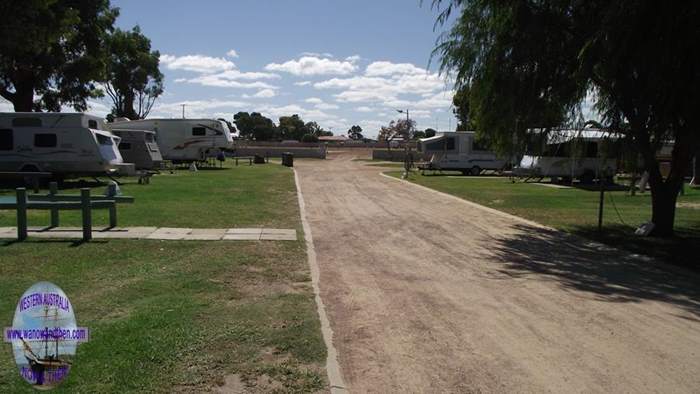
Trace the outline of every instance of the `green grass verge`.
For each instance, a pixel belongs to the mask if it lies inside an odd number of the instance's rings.
[[[308,392],[327,388],[324,366],[326,352],[320,330],[306,258],[302,232],[299,241],[234,242],[208,241],[100,240],[84,244],[63,241],[31,239],[27,242],[0,241],[0,321],[9,327],[19,295],[35,282],[43,279],[56,283],[66,292],[74,306],[79,325],[90,327],[91,341],[79,346],[70,374],[57,392],[201,392],[223,384],[227,376],[234,374],[252,391]],[[301,229],[293,176],[290,170],[278,165],[261,165],[216,171],[178,172],[155,177],[151,185],[140,186],[129,182],[123,186],[124,193],[136,196],[136,204],[120,207],[120,225],[159,225],[201,227],[268,226]],[[0,392],[35,392],[20,377],[14,364],[11,345],[0,346]],[[64,222],[71,223],[76,217],[65,215]],[[34,217],[35,223],[46,218]]]
[[[686,193],[678,199],[679,205],[676,212],[676,237],[669,239],[643,238],[634,236],[633,231],[639,225],[651,219],[651,200],[649,192],[630,197],[626,191],[607,191],[604,203],[604,233],[597,232],[599,193],[596,189],[586,190],[578,188],[553,188],[531,183],[512,183],[508,178],[483,176],[473,177],[434,175],[421,175],[415,171],[409,177],[409,181],[466,199],[480,204],[526,218],[545,225],[598,240],[616,246],[661,258],[674,263],[688,265],[698,265],[697,258],[700,253],[700,190],[686,189]],[[387,174],[399,178],[402,172],[391,172]]]

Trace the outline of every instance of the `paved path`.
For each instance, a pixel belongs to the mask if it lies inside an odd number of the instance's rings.
[[[206,229],[154,227],[120,227],[93,231],[93,238],[100,239],[143,239],[166,240],[220,240],[229,241],[252,240],[297,240],[296,230],[292,229],[252,228]],[[28,233],[29,237],[48,238],[82,239],[82,231],[80,227],[64,227],[54,228],[30,227]],[[12,239],[17,237],[17,227],[0,227],[0,239]]]
[[[540,227],[408,184],[380,176],[378,168],[350,160],[353,153],[338,153],[323,161],[296,161],[297,168],[320,269],[320,287],[334,333],[334,340],[346,385],[354,392],[694,392],[700,391],[700,278],[684,271],[660,270],[652,262],[630,258],[623,253]]]

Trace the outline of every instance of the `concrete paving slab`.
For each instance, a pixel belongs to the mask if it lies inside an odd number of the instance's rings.
[[[297,240],[296,234],[262,234],[260,239],[263,240],[286,240],[293,241]]]
[[[260,238],[260,234],[226,234],[223,236],[223,240],[259,240]]]
[[[261,233],[263,229],[261,228],[231,228],[226,231],[226,234],[261,234]]]
[[[82,239],[82,231],[77,231],[61,230],[59,231],[46,231],[32,232],[28,232],[28,237],[47,238],[54,238],[77,239]]]
[[[186,234],[185,240],[221,240],[226,233],[226,229],[193,229],[190,234]]]
[[[185,238],[192,230],[191,228],[173,228],[163,227],[158,229],[154,232],[147,236],[146,239],[176,240],[181,240]]]
[[[262,235],[269,234],[292,235],[296,236],[296,230],[292,229],[280,229],[264,228],[262,231]]]

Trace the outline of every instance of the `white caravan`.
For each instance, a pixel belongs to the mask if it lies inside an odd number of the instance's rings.
[[[434,170],[449,170],[460,171],[465,174],[478,175],[484,170],[501,170],[508,164],[508,160],[499,157],[495,153],[480,145],[475,139],[475,131],[457,131],[455,132],[440,132],[434,137],[419,139],[417,146],[418,151],[429,160],[424,168]]]
[[[183,162],[203,161],[209,156],[214,154],[221,149],[232,148],[233,140],[228,126],[224,121],[211,119],[155,119],[131,120],[119,118],[108,126],[116,130],[153,130],[156,134],[156,140],[163,159],[173,161],[174,163]]]
[[[134,164],[137,170],[156,170],[160,168],[163,159],[158,146],[155,140],[155,132],[146,130],[126,130],[112,129],[112,133],[121,138],[118,148],[124,160]]]
[[[573,179],[578,179],[585,183],[589,183],[596,179],[601,171],[609,178],[616,172],[617,167],[616,158],[604,158],[601,154],[601,144],[609,136],[604,132],[598,129],[584,129],[582,130],[555,130],[550,132],[545,143],[540,146],[531,146],[513,171],[516,176],[560,178],[569,181]]]
[[[71,176],[127,173],[133,171],[133,164],[125,164],[117,147],[121,139],[105,129],[103,120],[98,117],[80,113],[0,113],[0,171],[15,172],[49,172],[61,177]]]

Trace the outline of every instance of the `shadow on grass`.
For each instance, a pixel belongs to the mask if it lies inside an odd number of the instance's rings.
[[[700,271],[700,224],[694,227],[677,228],[673,238],[642,237],[635,235],[632,227],[620,225],[605,225],[602,232],[598,232],[597,226],[576,226],[569,230],[571,233],[631,252],[650,256],[669,264],[681,266],[696,271]]]
[[[71,247],[78,247],[84,244],[90,243],[95,244],[104,244],[108,243],[108,240],[101,239],[99,240],[94,239],[90,241],[84,241],[81,239],[77,240],[73,239],[33,239],[32,238],[22,241],[16,239],[12,240],[0,240],[0,247],[8,247],[12,246],[16,244],[32,244],[36,245],[47,244],[65,244]]]
[[[595,294],[599,300],[611,302],[638,302],[644,300],[651,300],[674,304],[700,317],[700,275],[682,268],[657,263],[652,259],[635,256],[617,249],[562,232],[530,227],[525,225],[518,225],[519,233],[503,238],[494,240],[493,249],[505,266],[503,273],[515,277],[536,274],[548,277],[566,288]]]

